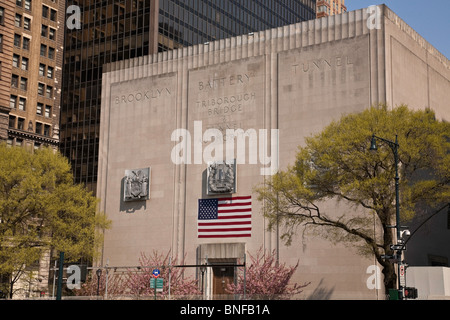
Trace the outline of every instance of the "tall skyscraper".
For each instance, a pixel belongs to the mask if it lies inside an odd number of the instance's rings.
[[[31,148],[36,148],[42,145],[50,145],[57,149],[59,141],[59,123],[63,52],[65,8],[65,1],[57,0],[1,0],[0,5],[0,61],[1,65],[0,90],[0,139],[7,140],[8,145],[21,145]]]
[[[339,14],[343,13],[347,11],[345,4],[344,5],[345,0],[318,0],[317,3],[317,18]]]
[[[94,192],[97,178],[97,169],[102,77],[102,66],[106,63],[147,55],[180,47],[192,45],[312,19],[316,18],[316,0],[283,0],[275,1],[247,0],[243,1],[233,0],[228,1],[194,0],[185,1],[177,0],[82,0],[78,1],[68,1],[67,6],[74,5],[81,9],[81,26],[77,28],[66,28],[63,92],[61,115],[61,132],[60,147],[63,154],[70,159],[76,182],[83,183]]]

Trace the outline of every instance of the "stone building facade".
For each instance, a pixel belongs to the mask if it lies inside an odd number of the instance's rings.
[[[317,132],[344,114],[358,112],[372,105],[383,103],[392,106],[404,103],[415,109],[431,107],[440,119],[449,120],[450,65],[448,59],[436,50],[386,6],[380,5],[375,12],[364,9],[282,27],[114,63],[106,66],[102,86],[102,106],[97,196],[101,199],[100,208],[112,221],[112,229],[106,230],[102,256],[99,265],[119,266],[136,265],[141,252],[170,252],[175,257],[186,257],[187,264],[241,262],[245,253],[255,254],[258,249],[275,250],[281,262],[299,266],[292,280],[299,283],[312,281],[299,298],[328,299],[384,299],[384,290],[368,286],[371,266],[376,265],[375,259],[360,256],[353,248],[332,244],[318,237],[296,237],[291,246],[285,246],[276,233],[267,231],[267,223],[261,213],[264,206],[256,198],[252,190],[278,168],[284,168],[294,161],[297,148],[306,136]],[[234,197],[242,197],[251,203],[251,231],[243,234],[235,233],[220,237],[200,237],[199,211],[204,204],[198,200],[221,198],[225,196],[209,193],[209,181],[227,181],[225,166],[221,167],[221,180],[209,180],[211,157],[222,152],[212,144],[211,134],[221,132],[228,142],[227,129],[242,129],[244,133],[255,133],[252,142],[246,145],[246,158],[236,161]],[[208,294],[221,294],[217,280],[221,277],[232,279],[234,272],[215,270],[209,276]],[[324,210],[352,214],[343,204],[330,201],[324,204]],[[138,199],[144,187],[140,169],[148,169],[148,198]],[[134,194],[135,201],[126,201],[124,195]],[[136,171],[134,176],[125,175],[128,170]],[[381,232],[374,226],[374,233]]]
[[[202,0],[191,1],[169,0],[136,0],[124,1],[120,0],[104,1],[81,0],[68,2],[68,6],[73,3],[79,7],[82,14],[82,23],[80,28],[66,28],[64,67],[64,79],[61,112],[61,129],[60,150],[70,161],[76,182],[85,184],[87,188],[95,192],[98,168],[98,155],[100,124],[103,64],[149,55],[156,53],[281,26],[315,18],[316,0],[293,0],[267,1],[258,0],[238,1],[224,1]]]

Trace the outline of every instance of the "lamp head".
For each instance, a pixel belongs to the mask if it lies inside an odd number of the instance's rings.
[[[410,238],[411,234],[409,230],[407,229],[402,231],[401,230],[400,236],[401,234],[401,239],[404,240],[406,240],[409,236]]]
[[[375,135],[373,135],[371,140],[371,144],[369,150],[372,151],[377,151],[377,148]]]

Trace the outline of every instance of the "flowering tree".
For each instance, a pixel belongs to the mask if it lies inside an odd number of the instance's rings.
[[[245,291],[247,296],[252,299],[265,299],[269,300],[276,299],[288,299],[296,294],[301,293],[303,288],[311,283],[305,283],[302,285],[295,283],[289,286],[289,281],[296,270],[299,262],[294,266],[287,267],[285,263],[281,264],[277,263],[275,251],[270,254],[260,249],[257,253],[256,257],[249,255],[251,262],[250,266],[246,269],[245,280],[243,272],[239,275],[237,284],[232,283],[228,283],[226,291],[232,294],[243,294],[245,284]]]
[[[126,292],[126,284],[124,280],[126,274],[114,272],[114,271],[110,269],[107,274],[104,269],[98,279],[94,269],[92,273],[88,278],[84,284],[82,284],[80,289],[74,290],[74,294],[78,296],[97,296],[97,292],[99,296],[105,296],[106,291],[109,298],[122,295]]]
[[[154,268],[158,268],[161,272],[159,277],[164,278],[164,284],[162,292],[157,293],[160,298],[167,298],[169,294],[169,282],[170,284],[170,294],[174,296],[182,296],[183,298],[200,294],[200,291],[198,287],[198,281],[184,275],[185,267],[172,267],[178,263],[176,258],[169,262],[170,252],[165,255],[166,256],[155,251],[149,257],[142,252],[139,260],[141,268],[142,269],[137,271],[133,270],[129,270],[125,281],[127,287],[132,295],[137,296],[141,296],[154,295],[154,289],[150,288],[149,283],[152,276],[152,272]]]
[[[93,296],[97,295],[104,296],[107,290],[108,298],[132,295],[135,298],[146,298],[154,296],[154,289],[150,287],[150,280],[153,276],[152,273],[153,269],[158,268],[161,272],[159,277],[164,279],[164,283],[162,292],[157,292],[158,299],[164,299],[169,297],[169,277],[170,279],[170,290],[171,298],[177,297],[188,298],[192,298],[200,293],[197,280],[185,276],[185,267],[177,267],[177,258],[169,262],[170,252],[165,255],[155,251],[149,256],[142,252],[139,261],[139,266],[136,268],[130,268],[121,272],[114,271],[114,268],[108,270],[108,280],[106,284],[106,271],[102,272],[100,278],[96,277],[95,270],[92,274],[82,286],[81,289],[75,290],[75,294],[79,296]]]

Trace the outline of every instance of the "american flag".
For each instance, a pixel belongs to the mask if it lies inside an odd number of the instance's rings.
[[[251,196],[242,196],[240,197],[205,199],[199,199],[198,212],[198,238],[217,238],[240,237],[251,237]]]

